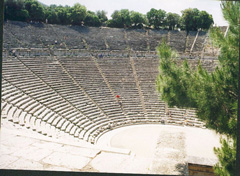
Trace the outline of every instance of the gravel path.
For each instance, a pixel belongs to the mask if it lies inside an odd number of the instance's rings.
[[[184,132],[180,132],[176,130],[169,131],[165,130],[164,130],[160,132],[160,133],[155,150],[155,154],[152,163],[150,170],[152,174],[166,174],[183,175],[187,175],[187,167],[185,159],[186,159],[185,144],[185,136]]]

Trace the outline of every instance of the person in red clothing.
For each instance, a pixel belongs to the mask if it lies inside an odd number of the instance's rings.
[[[118,95],[116,95],[117,101],[121,108],[122,108],[122,104],[120,100],[120,96]]]

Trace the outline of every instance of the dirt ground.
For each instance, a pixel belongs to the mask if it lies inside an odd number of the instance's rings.
[[[183,175],[187,175],[187,168],[186,164],[189,157],[197,157],[210,159],[217,160],[212,148],[220,146],[219,140],[220,136],[211,130],[192,127],[188,127],[167,125],[136,125],[134,126],[124,127],[107,133],[100,138],[98,142],[99,145],[108,146],[119,148],[130,149],[133,155],[137,157],[143,158],[147,158],[149,162],[148,171],[149,174],[166,174]]]

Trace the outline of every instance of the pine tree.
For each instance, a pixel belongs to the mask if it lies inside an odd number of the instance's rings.
[[[212,28],[210,34],[214,44],[220,48],[219,63],[215,70],[210,73],[202,67],[200,60],[197,67],[195,68],[190,67],[186,59],[180,66],[177,62],[177,55],[164,41],[162,44],[157,50],[160,58],[159,73],[156,83],[157,87],[162,99],[167,102],[170,107],[175,106],[183,108],[196,108],[198,117],[206,122],[207,127],[215,130],[220,133],[228,136],[229,140],[221,139],[222,147],[214,150],[219,159],[219,163],[214,168],[216,173],[220,175],[233,175],[235,166],[235,158],[234,151],[236,151],[237,113],[238,78],[239,39],[240,2],[222,1],[222,10],[224,17],[229,23],[229,30],[226,38],[218,27]]]

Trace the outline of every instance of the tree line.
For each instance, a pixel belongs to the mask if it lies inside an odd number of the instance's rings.
[[[167,12],[163,10],[159,9],[158,10],[153,8],[148,12],[144,14],[134,11],[130,11],[127,9],[115,10],[111,16],[111,19],[108,19],[106,11],[100,10],[94,12],[89,10],[84,6],[78,3],[71,7],[69,6],[53,5],[47,6],[38,2],[37,0],[5,0],[4,15],[5,20],[23,21],[26,22],[35,21],[48,23],[52,24],[75,25],[79,25],[92,26],[96,27],[103,26],[119,28],[143,28],[164,29],[173,30],[178,29],[190,31],[204,30],[208,30],[214,22],[212,16],[205,11],[201,11],[196,8],[192,9],[190,8],[182,11],[182,16],[175,13]]]

